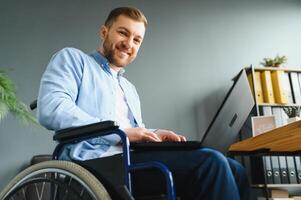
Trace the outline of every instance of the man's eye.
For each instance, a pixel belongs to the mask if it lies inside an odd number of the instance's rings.
[[[140,44],[141,42],[142,41],[138,39],[134,39],[135,43]]]
[[[126,36],[126,32],[120,31],[119,30],[119,34],[125,36]]]

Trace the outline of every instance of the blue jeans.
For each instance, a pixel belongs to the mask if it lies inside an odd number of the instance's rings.
[[[237,162],[212,149],[206,148],[201,148],[197,150],[183,151],[155,151],[133,152],[131,154],[132,163],[152,161],[158,161],[163,163],[169,167],[173,175],[176,189],[176,194],[182,198],[180,199],[195,200],[252,200],[251,190],[244,168]],[[132,176],[133,184],[133,191],[135,196],[160,194],[165,193],[165,181],[160,171],[156,170],[135,171]]]

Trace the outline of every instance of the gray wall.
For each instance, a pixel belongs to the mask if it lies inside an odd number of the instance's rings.
[[[71,46],[79,48],[87,52],[94,50],[99,45],[98,28],[112,8],[124,5],[131,5],[136,6],[143,10],[148,18],[149,24],[144,43],[136,60],[127,70],[127,76],[136,86],[141,97],[144,121],[148,127],[171,129],[186,136],[190,139],[198,139],[205,130],[231,84],[230,80],[243,67],[250,64],[258,65],[263,57],[272,57],[277,54],[289,56],[288,67],[301,67],[301,25],[301,1],[295,0],[256,0],[252,1],[240,0],[230,0],[226,1],[210,0],[163,1],[159,0],[145,1],[111,1],[91,0],[87,1],[79,0],[48,1],[38,0],[34,1],[0,0],[0,68],[12,68],[9,74],[16,83],[19,96],[25,103],[29,103],[36,98],[40,78],[51,55],[58,50],[66,46]],[[21,126],[14,117],[8,116],[0,125],[0,189],[23,167],[27,164],[33,154],[49,153],[53,150],[52,133],[42,128]]]

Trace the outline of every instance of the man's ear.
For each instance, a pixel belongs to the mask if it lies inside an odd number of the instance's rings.
[[[108,29],[105,25],[102,25],[99,30],[99,34],[101,39],[104,40],[104,37],[105,39],[107,35],[109,30]]]

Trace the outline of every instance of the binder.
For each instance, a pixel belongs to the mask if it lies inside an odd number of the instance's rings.
[[[294,157],[292,156],[286,156],[287,166],[288,170],[289,182],[291,184],[296,184],[298,183],[297,178]]]
[[[271,77],[271,72],[269,71],[265,71],[261,72],[261,78],[263,94],[264,102],[267,103],[275,103],[275,101],[273,89]]]
[[[293,96],[292,88],[290,82],[289,73],[285,72],[283,72],[282,83],[284,90],[285,93],[287,94],[288,102],[289,103],[293,104],[294,103]]]
[[[301,92],[301,73],[297,73],[298,79],[300,90]]]
[[[273,174],[271,162],[271,158],[270,157],[272,156],[263,156],[262,159],[263,159],[264,167],[265,175],[266,179],[266,183],[269,184],[273,184]]]
[[[256,71],[255,74],[255,84],[254,82],[255,87],[255,91],[256,99],[257,103],[263,103],[264,101],[263,97],[263,93],[261,79],[261,73],[258,71]]]
[[[286,157],[284,156],[279,156],[279,163],[280,171],[281,183],[284,184],[288,184],[289,182],[288,173],[288,169],[286,161]]]
[[[295,159],[296,172],[297,174],[296,173],[297,176],[297,180],[300,185],[301,183],[301,163],[300,156],[296,156],[294,157]]]
[[[276,122],[276,127],[280,127],[286,125],[287,123],[288,116],[287,116],[282,107],[276,107],[272,108],[273,115],[275,116]]]
[[[282,122],[282,126],[286,125],[288,122],[288,118],[289,120],[288,116],[283,109],[283,108],[280,107],[281,116]]]
[[[261,114],[265,116],[269,116],[273,115],[272,112],[272,108],[269,106],[262,106],[264,107],[260,107],[262,108],[261,113]]]
[[[282,115],[283,117],[282,112],[282,108],[280,107],[273,107],[272,109],[272,113],[275,117],[276,123],[276,127],[281,127],[283,124]]]
[[[301,104],[301,90],[299,81],[297,72],[291,72],[290,75],[290,80],[292,88],[294,100],[294,103],[299,104]]]
[[[278,156],[271,156],[271,163],[273,175],[273,183],[276,184],[281,184],[281,182],[280,169]]]
[[[251,155],[250,160],[251,178],[252,184],[273,184],[273,174],[270,156],[252,156]]]
[[[284,104],[288,103],[288,98],[285,90],[283,85],[284,79],[284,72],[282,71],[277,71],[279,70],[271,72],[272,80],[273,89],[276,103]]]

